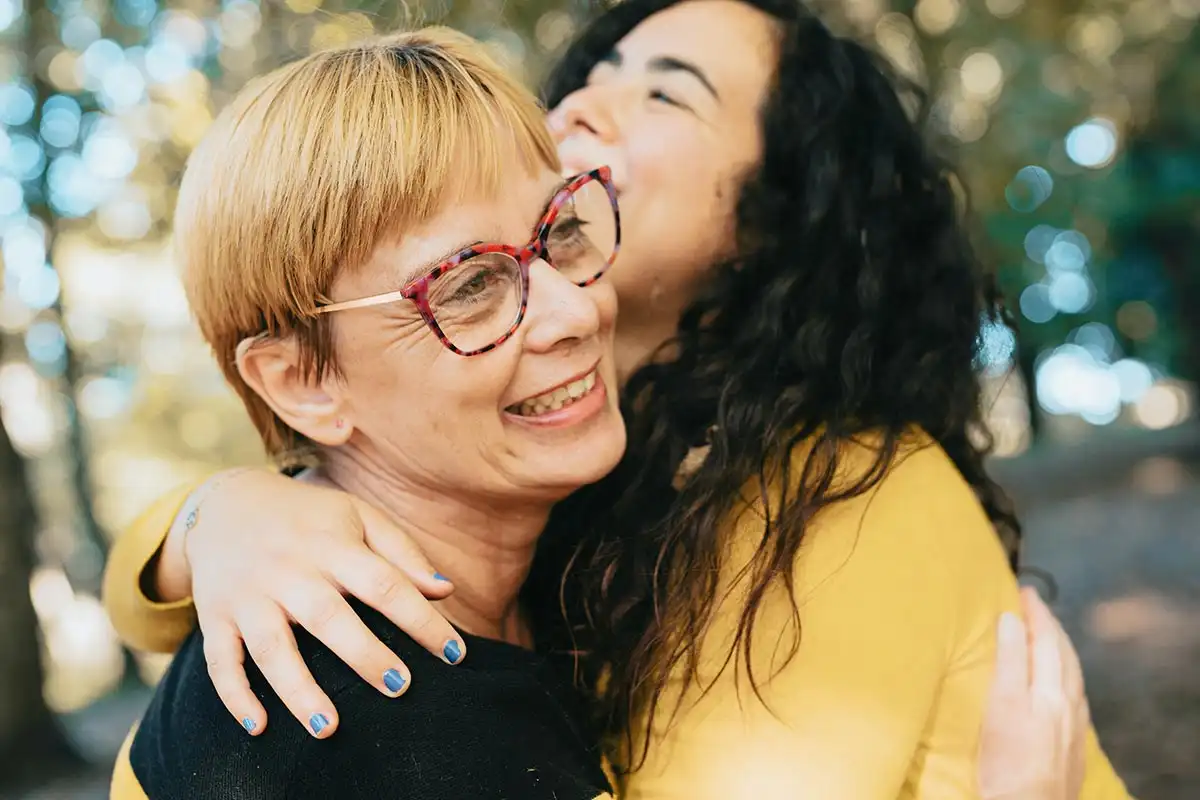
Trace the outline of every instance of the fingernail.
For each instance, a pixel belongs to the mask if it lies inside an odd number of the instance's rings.
[[[254,720],[248,717],[242,719],[242,724],[244,728],[248,732],[253,732],[256,728],[256,724]]]
[[[1023,624],[1020,619],[1016,614],[1010,612],[1006,612],[1001,615],[999,623],[999,638],[1002,643],[1014,643],[1020,641],[1023,637]]]
[[[310,727],[315,735],[319,735],[329,724],[329,720],[324,714],[316,713],[311,716],[309,721]]]
[[[435,572],[433,575],[434,579],[439,581],[446,582],[450,582],[450,579],[443,575],[439,572]]]
[[[446,660],[452,664],[456,664],[462,657],[462,650],[458,642],[454,640],[450,640],[445,645],[443,649],[443,654]]]
[[[402,675],[395,669],[390,669],[385,672],[383,677],[385,686],[391,693],[398,693],[406,686],[406,681]]]

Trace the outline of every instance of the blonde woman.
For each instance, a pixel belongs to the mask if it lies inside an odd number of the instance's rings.
[[[284,461],[304,453],[318,462],[308,480],[368,500],[393,517],[422,520],[413,540],[459,577],[459,591],[443,608],[472,647],[472,664],[462,669],[459,636],[444,642],[435,660],[376,612],[360,606],[354,624],[389,643],[424,674],[405,715],[310,637],[298,643],[312,670],[354,719],[326,744],[292,726],[278,725],[251,739],[230,721],[206,671],[206,639],[197,633],[184,643],[116,769],[113,798],[511,798],[591,800],[608,789],[596,747],[563,669],[530,649],[534,634],[518,597],[552,504],[610,471],[623,453],[625,434],[618,406],[612,343],[616,295],[602,278],[618,248],[615,190],[603,168],[563,181],[540,113],[532,99],[463,36],[435,29],[315,54],[258,80],[225,109],[190,160],[181,188],[175,229],[191,307],[227,378],[241,396],[270,454]],[[405,693],[412,675],[398,659],[380,677],[389,696]],[[563,387],[573,402],[550,412],[536,402]],[[331,721],[315,709],[305,719],[310,733],[319,735]],[[250,683],[268,696],[260,675]]]

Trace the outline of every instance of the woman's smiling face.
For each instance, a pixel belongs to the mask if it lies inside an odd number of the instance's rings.
[[[549,115],[565,173],[579,172],[602,165],[610,166],[619,193],[622,219],[622,251],[610,274],[620,300],[622,329],[665,329],[668,337],[708,267],[734,252],[736,205],[742,180],[761,158],[759,115],[774,70],[777,50],[773,21],[763,12],[733,0],[689,0],[652,15],[627,34],[606,58],[595,65],[585,86],[567,96]]]
[[[334,390],[341,399],[344,418],[356,431],[347,443],[369,454],[374,468],[388,471],[405,483],[502,502],[559,498],[608,474],[624,452],[625,432],[618,406],[612,342],[616,311],[615,292],[605,276],[581,288],[565,262],[555,268],[539,257],[529,264],[528,301],[519,325],[495,348],[465,357],[448,348],[412,300],[401,298],[382,304],[338,311],[334,331],[341,375]],[[465,196],[446,203],[443,210],[393,244],[383,244],[363,268],[340,276],[332,292],[334,302],[381,296],[425,274],[438,274],[446,256],[482,242],[524,247],[563,181],[547,167],[534,176],[510,166],[497,197]],[[444,337],[483,344],[471,331],[489,323],[493,295],[508,297],[507,275],[492,256],[476,256],[439,275],[426,292]],[[569,196],[547,238],[554,259],[556,233],[576,208],[594,207],[613,218],[602,184],[593,181]],[[503,309],[504,320],[515,320],[516,305]],[[484,332],[494,342],[505,325]],[[602,201],[589,206],[583,195]]]

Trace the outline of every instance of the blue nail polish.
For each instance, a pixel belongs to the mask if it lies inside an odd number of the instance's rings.
[[[247,732],[253,732],[256,728],[256,724],[254,720],[248,717],[242,719],[243,726]]]
[[[323,714],[318,713],[312,715],[310,718],[309,723],[313,733],[319,735],[329,724],[328,718]]]
[[[450,640],[445,645],[443,649],[443,653],[446,660],[452,664],[456,664],[462,657],[462,649],[456,640]]]
[[[445,582],[449,582],[449,578],[443,575],[439,572],[435,572],[433,575],[434,579],[440,581]]]
[[[406,681],[402,675],[395,669],[390,669],[385,672],[383,677],[385,686],[391,693],[399,693],[405,685]]]

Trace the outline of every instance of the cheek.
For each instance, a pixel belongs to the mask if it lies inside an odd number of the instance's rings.
[[[501,434],[499,409],[513,371],[511,354],[502,351],[516,343],[511,341],[494,352],[465,359],[445,350],[431,358],[411,352],[384,354],[346,375],[356,426],[385,458],[399,464],[419,464],[421,469],[447,480],[466,480],[460,473],[464,464],[474,464],[481,454],[486,454]]]
[[[394,424],[406,422],[409,417],[419,417],[427,394],[423,389],[424,377],[435,371],[442,347],[420,322],[368,320],[365,313],[358,320],[345,319],[335,333],[335,345],[349,405],[357,426],[368,433],[381,434]]]
[[[647,142],[629,155],[630,189],[622,198],[622,252],[613,269],[613,280],[624,304],[639,304],[654,295],[685,293],[716,260],[732,250],[736,186],[715,162],[709,143],[692,136],[680,137],[678,144]]]

